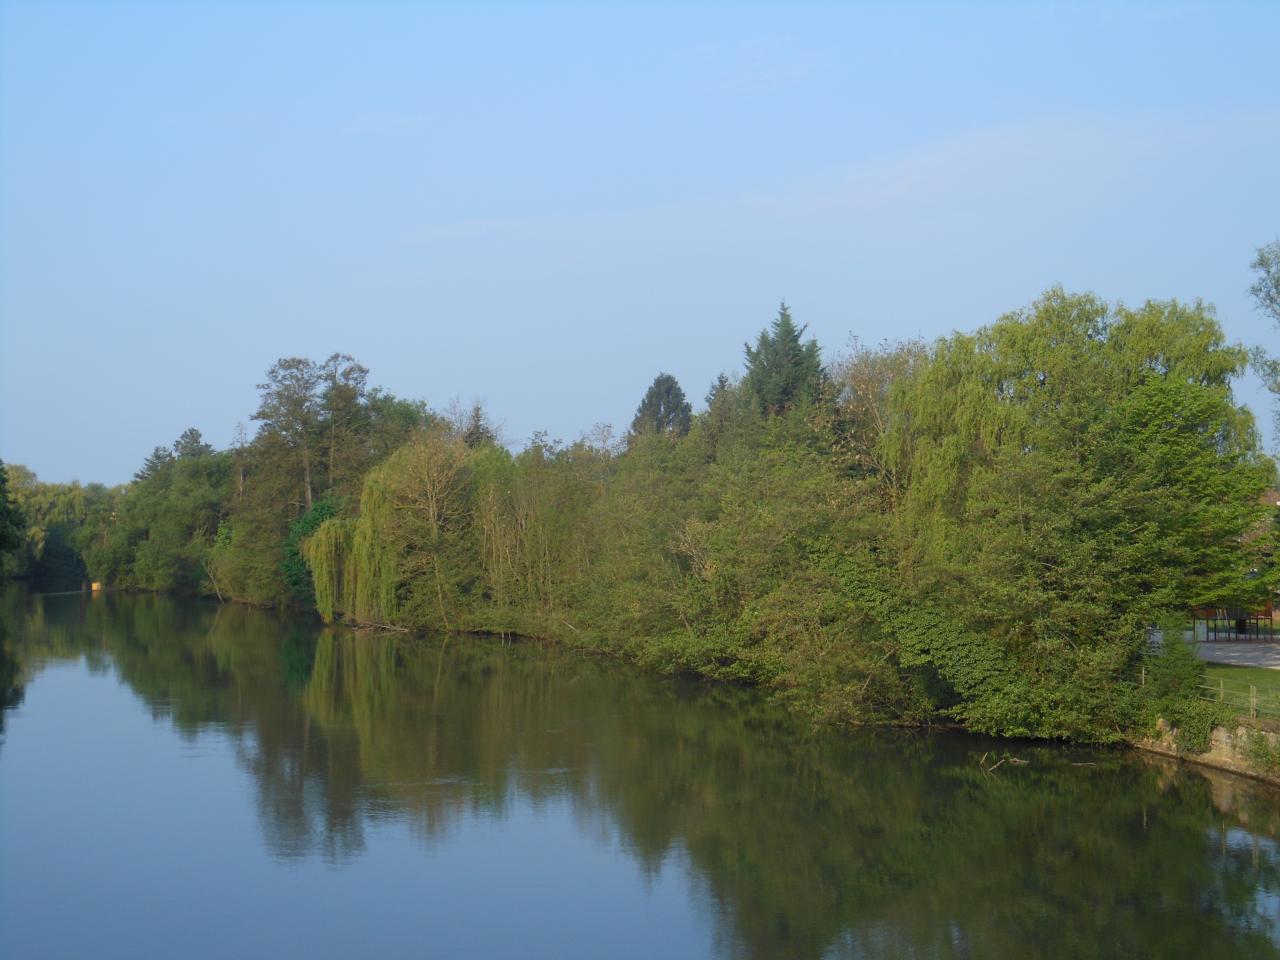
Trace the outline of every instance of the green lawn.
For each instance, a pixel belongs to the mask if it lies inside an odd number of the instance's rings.
[[[1260,690],[1264,687],[1280,689],[1280,670],[1262,667],[1239,666],[1226,664],[1206,662],[1207,676],[1214,685],[1220,678],[1230,685],[1256,685]]]
[[[1250,685],[1256,688],[1258,712],[1263,716],[1280,716],[1280,670],[1258,667],[1250,667],[1213,663],[1206,663],[1206,696],[1216,698],[1215,692],[1221,690],[1224,701],[1245,713],[1248,709]]]

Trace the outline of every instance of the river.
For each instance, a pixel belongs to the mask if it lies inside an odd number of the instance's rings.
[[[146,596],[31,596],[10,588],[0,606],[0,957],[25,958],[840,958],[1276,957],[1280,952],[1280,800],[1272,789],[1131,752],[992,741],[950,732],[808,730],[756,692],[650,676],[624,665],[530,643],[356,633],[237,606]]]

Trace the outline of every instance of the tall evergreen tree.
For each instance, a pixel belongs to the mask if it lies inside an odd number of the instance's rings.
[[[631,428],[634,434],[654,433],[682,436],[689,432],[692,418],[692,408],[676,379],[669,374],[659,373],[650,385],[637,409]]]
[[[722,372],[712,384],[705,397],[705,401],[709,408],[715,405],[731,386],[728,376]]]
[[[146,458],[142,467],[134,476],[136,481],[145,481],[160,475],[175,459],[173,452],[168,447],[158,446]]]
[[[473,449],[494,444],[497,439],[481,404],[477,402],[473,404],[461,423],[460,439],[465,443],[467,447]]]
[[[760,412],[769,416],[779,415],[798,402],[812,402],[818,398],[824,377],[819,344],[813,339],[801,341],[807,326],[796,326],[784,301],[780,306],[778,315],[769,328],[760,332],[755,348],[745,343],[746,371],[742,384],[747,394],[753,398]]]
[[[203,441],[201,432],[193,427],[186,429],[173,445],[174,452],[178,459],[188,459],[198,457],[207,456],[213,453],[213,448]]]

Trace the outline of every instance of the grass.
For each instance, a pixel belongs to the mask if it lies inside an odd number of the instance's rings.
[[[1260,715],[1280,717],[1280,670],[1258,667],[1238,666],[1206,662],[1206,679],[1203,693],[1207,698],[1216,699],[1221,695],[1224,702],[1243,713],[1248,713],[1250,701],[1250,685],[1256,688],[1257,708]]]
[[[1215,686],[1220,678],[1230,685],[1256,685],[1260,691],[1265,687],[1280,690],[1280,670],[1262,667],[1244,666],[1206,662],[1207,676]]]

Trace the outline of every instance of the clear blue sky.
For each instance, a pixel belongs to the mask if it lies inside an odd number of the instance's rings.
[[[1254,247],[1280,236],[1280,4],[832,4],[572,5],[377,3],[0,3],[0,456],[52,480],[125,481],[151,449],[194,425],[221,446],[256,407],[256,384],[277,356],[353,353],[388,390],[437,405],[482,398],[517,447],[537,428],[570,440],[602,420],[624,429],[652,376],[668,370],[699,400],[718,372],[738,370],[743,346],[786,300],[831,357],[854,335],[870,340],[972,329],[1028,302],[1053,283],[1129,302],[1172,297],[1213,301],[1229,336],[1253,345],[1280,341],[1246,296]],[[1251,380],[1239,392],[1269,425],[1268,399]]]

